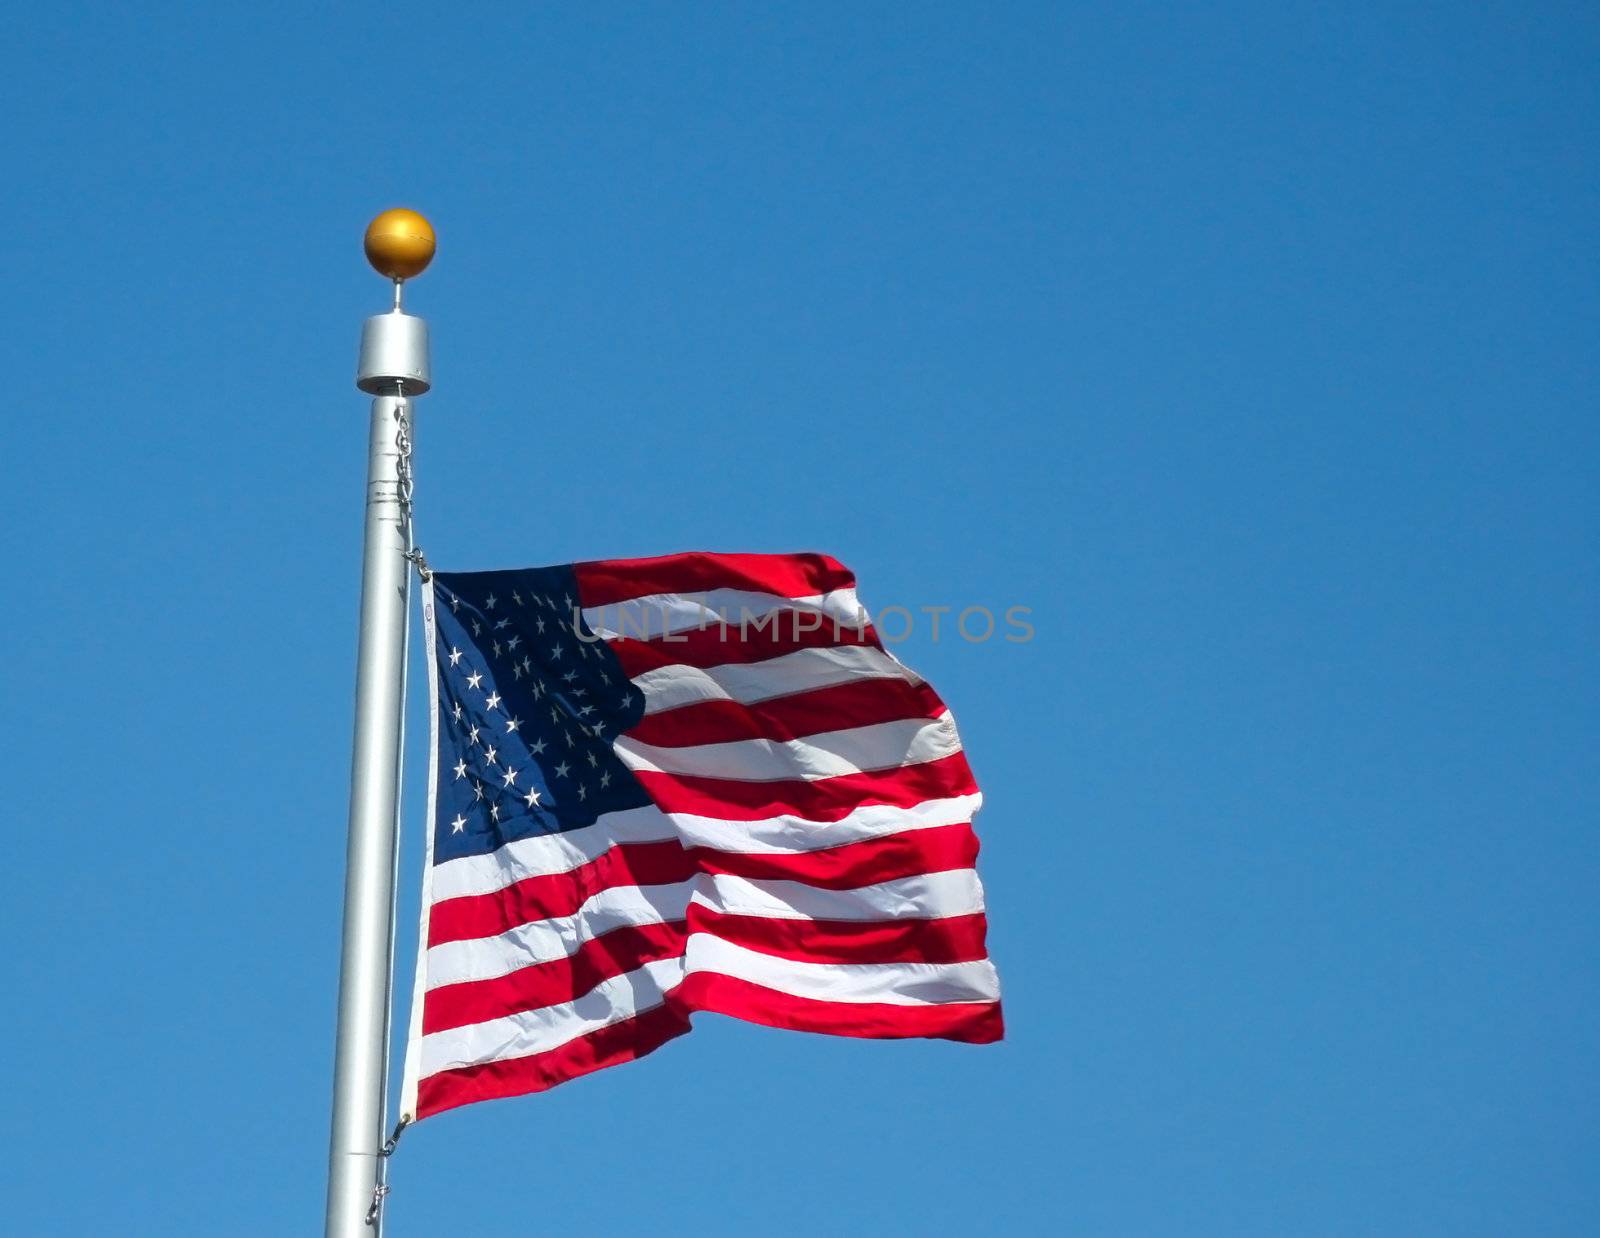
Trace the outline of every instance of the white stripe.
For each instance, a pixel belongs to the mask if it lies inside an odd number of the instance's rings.
[[[423,1076],[450,1069],[493,1061],[521,1057],[554,1049],[578,1037],[619,1022],[660,1005],[665,994],[680,983],[683,975],[682,957],[650,962],[637,969],[606,980],[576,1000],[429,1034],[420,1042]]]
[[[753,782],[812,780],[913,765],[945,758],[962,750],[951,715],[947,711],[934,720],[917,717],[816,734],[785,741],[757,738],[681,747],[660,747],[621,736],[613,742],[617,754],[632,769]]]
[[[645,714],[652,714],[699,701],[725,699],[747,704],[866,678],[892,678],[919,685],[923,680],[880,648],[869,646],[841,646],[800,650],[756,663],[720,665],[706,669],[679,664],[652,669],[633,678],[633,682],[645,695]]]
[[[428,987],[432,989],[451,984],[491,979],[509,974],[524,967],[570,956],[586,943],[616,928],[681,921],[696,880],[651,886],[624,885],[602,890],[589,897],[574,915],[525,923],[495,936],[444,943],[428,949]]]
[[[880,1003],[908,1006],[999,1000],[998,977],[992,964],[986,960],[949,964],[907,963],[879,964],[830,964],[789,960],[755,951],[707,934],[694,934],[688,939],[686,973],[707,972],[734,977],[801,998],[833,1002]]]
[[[494,892],[528,878],[570,871],[597,858],[616,844],[663,841],[677,837],[672,822],[654,805],[602,815],[594,824],[567,832],[537,835],[513,841],[490,853],[461,857],[440,863],[432,872],[433,901]]]
[[[973,794],[932,800],[907,808],[882,805],[862,806],[836,822],[817,822],[788,814],[754,821],[733,821],[681,813],[669,815],[685,846],[701,846],[731,853],[754,854],[792,854],[817,850],[909,831],[971,822],[982,803],[982,794]]]
[[[963,869],[894,879],[873,885],[841,890],[821,888],[797,881],[772,879],[754,880],[726,874],[702,875],[693,883],[693,902],[725,913],[778,919],[867,921],[901,919],[932,919],[974,914],[985,910],[982,886],[974,869]]]
[[[831,626],[841,631],[859,632],[871,622],[852,588],[793,599],[766,592],[721,588],[694,594],[660,593],[583,609],[582,618],[597,635],[608,640],[620,637],[647,639],[728,624],[754,628],[757,621],[774,612],[789,610],[794,614],[777,618],[777,631],[798,634]]]

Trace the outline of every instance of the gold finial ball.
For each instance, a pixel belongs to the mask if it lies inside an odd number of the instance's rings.
[[[411,209],[397,208],[382,212],[369,224],[364,240],[365,254],[372,267],[387,278],[398,280],[414,277],[424,271],[434,256],[436,245],[434,230],[426,218]]]

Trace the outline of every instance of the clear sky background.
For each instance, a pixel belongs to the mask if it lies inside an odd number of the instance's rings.
[[[320,1233],[344,848],[367,405],[352,383],[359,322],[387,297],[359,253],[366,219],[389,204],[427,211],[442,243],[409,303],[433,322],[435,386],[418,413],[419,538],[441,567],[506,567],[687,549],[828,550],[856,569],[868,605],[1031,606],[1038,636],[1025,645],[918,636],[897,648],[951,702],[989,802],[978,824],[1010,1031],[1000,1047],[826,1040],[711,1017],[653,1057],[537,1096],[448,1113],[411,1131],[395,1160],[390,1235],[1590,1234],[1600,1212],[1597,465],[1600,460],[1600,20],[1587,4],[1271,4],[1219,5],[753,5],[7,6],[0,65],[0,267],[6,647],[0,1230],[21,1236]],[[421,828],[420,759],[410,779],[400,949],[409,966]]]

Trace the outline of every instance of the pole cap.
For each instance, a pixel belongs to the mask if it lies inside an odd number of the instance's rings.
[[[364,248],[367,260],[378,273],[392,280],[402,280],[419,275],[426,269],[435,254],[436,240],[432,224],[418,212],[405,208],[396,208],[381,212],[371,221],[365,233]]]

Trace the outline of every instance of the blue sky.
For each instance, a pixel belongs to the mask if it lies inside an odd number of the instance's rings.
[[[19,1235],[299,1235],[321,1225],[347,785],[367,402],[352,386],[358,324],[386,295],[359,255],[365,220],[392,203],[431,214],[441,253],[409,299],[433,323],[436,388],[419,406],[419,538],[437,565],[468,570],[688,549],[827,550],[856,569],[868,605],[1031,606],[1032,643],[909,640],[898,649],[951,703],[989,800],[978,826],[1011,1034],[1001,1047],[826,1040],[703,1017],[696,1032],[648,1059],[533,1098],[447,1113],[410,1133],[395,1164],[390,1234],[1581,1234],[1597,1212],[1597,528],[1600,21],[1582,4],[965,6],[229,6],[208,10],[14,5],[0,59],[5,524],[11,661],[1,770],[9,791],[0,1228]],[[414,760],[401,908],[414,915],[421,800]]]

